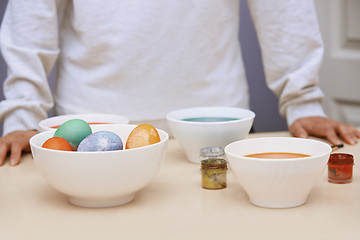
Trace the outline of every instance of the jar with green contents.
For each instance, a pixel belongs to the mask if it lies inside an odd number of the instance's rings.
[[[226,188],[227,184],[226,174],[227,172],[227,163],[224,152],[223,148],[219,147],[209,147],[205,148],[202,148],[200,154],[201,165],[202,179],[202,187],[206,189],[221,189]]]

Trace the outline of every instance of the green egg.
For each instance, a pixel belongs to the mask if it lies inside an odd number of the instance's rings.
[[[73,150],[77,150],[77,148],[80,142],[86,137],[91,134],[92,134],[92,130],[90,126],[86,121],[79,119],[72,119],[65,122],[59,126],[54,135],[54,137],[61,137],[68,141],[73,149]]]

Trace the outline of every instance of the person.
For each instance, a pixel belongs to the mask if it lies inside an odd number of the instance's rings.
[[[4,135],[0,140],[0,165],[10,151],[10,165],[18,165],[22,151],[29,151],[29,138],[37,133],[38,122],[47,117],[47,113],[53,106],[55,114],[87,113],[91,112],[114,113],[126,116],[133,122],[149,122],[160,128],[165,128],[165,114],[175,109],[194,106],[221,105],[249,108],[248,91],[238,38],[239,22],[239,0],[196,0],[190,1],[110,0],[106,1],[62,0],[9,0],[1,28],[1,50],[10,72],[4,83],[5,100],[0,103],[0,118],[4,123]],[[321,106],[323,95],[318,86],[318,72],[324,49],[312,1],[253,0],[248,2],[261,46],[267,84],[279,98],[279,110],[282,116],[286,117],[290,132],[296,137],[307,137],[311,135],[325,137],[333,144],[340,144],[342,139],[351,144],[355,144],[360,136],[359,131],[353,126],[328,119]],[[53,93],[46,79],[55,63],[57,75]]]

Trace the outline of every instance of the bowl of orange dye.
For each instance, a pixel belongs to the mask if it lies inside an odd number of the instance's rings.
[[[129,119],[123,116],[114,114],[92,113],[89,113],[85,114],[74,114],[62,115],[51,117],[50,117],[39,122],[39,127],[41,132],[56,129],[63,123],[69,120],[74,119],[81,119],[85,121],[91,125],[114,124],[127,124],[129,123]]]
[[[270,208],[285,208],[296,207],[305,204],[314,186],[320,179],[327,165],[332,148],[329,144],[315,140],[289,137],[267,137],[265,138],[254,138],[237,141],[228,145],[224,148],[231,169],[237,178],[247,194],[251,203],[258,206]]]

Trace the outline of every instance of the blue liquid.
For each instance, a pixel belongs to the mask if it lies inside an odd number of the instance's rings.
[[[218,122],[231,121],[238,120],[241,118],[237,118],[221,117],[195,117],[193,118],[186,118],[182,119],[182,121],[197,122]]]

